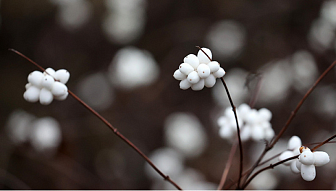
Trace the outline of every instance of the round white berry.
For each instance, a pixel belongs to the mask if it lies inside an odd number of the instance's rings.
[[[197,56],[199,60],[200,63],[207,63],[211,62],[212,56],[211,50],[207,48],[200,48],[203,50],[199,50]],[[205,55],[203,52],[203,51],[206,53]],[[210,59],[208,57],[209,55]]]
[[[190,88],[191,84],[192,83],[189,83],[188,79],[185,79],[181,81],[179,85],[181,89],[185,90],[189,88]]]
[[[186,77],[186,75],[180,72],[180,70],[179,69],[175,71],[173,75],[173,77],[177,80],[184,80]]]
[[[303,179],[307,181],[311,181],[315,179],[316,175],[315,165],[314,167],[314,165],[306,165],[302,164],[301,167],[301,175]]]
[[[54,75],[55,79],[59,80],[61,83],[66,84],[68,82],[70,75],[70,74],[67,70],[63,69],[59,69],[61,70],[57,70]]]
[[[63,83],[59,82],[56,81],[53,85],[51,91],[51,93],[55,96],[62,96],[67,93],[68,89],[67,88]]]
[[[315,161],[314,159],[314,155],[310,150],[306,150],[302,152],[299,157],[299,160],[302,164],[307,165],[313,165]]]
[[[190,54],[186,56],[183,61],[185,62],[183,63],[187,63],[189,64],[195,69],[197,68],[199,64],[199,60],[197,56],[193,54]]]
[[[209,66],[208,66],[205,64],[201,64],[197,67],[198,75],[202,78],[207,78],[210,74],[210,70]]]
[[[219,134],[221,138],[226,139],[231,138],[233,135],[234,131],[228,126],[223,126],[225,127],[221,127],[219,131]]]
[[[217,78],[220,78],[224,76],[225,74],[225,73],[224,69],[220,67],[217,71],[212,74]]]
[[[68,94],[68,92],[65,92],[67,93],[61,96],[54,96],[54,99],[61,101],[65,100],[67,98]]]
[[[217,61],[213,61],[207,64],[209,66],[211,73],[218,71],[220,67],[219,63]]]
[[[328,154],[326,152],[320,151],[315,151],[314,153],[313,151],[315,161],[314,164],[316,166],[322,166],[328,163],[329,163],[330,159]]]
[[[289,141],[288,145],[288,149],[293,150],[301,146],[302,144],[301,139],[297,136],[292,136]]]
[[[49,105],[53,100],[53,96],[51,92],[49,92],[51,91],[45,88],[42,88],[40,92],[39,99],[39,100],[42,105]]]
[[[263,120],[268,121],[270,121],[272,117],[272,115],[271,111],[265,108],[262,108],[258,110],[260,117],[264,118],[263,119]]]
[[[293,152],[291,151],[284,151],[279,157],[279,161],[281,161],[291,157],[293,157]],[[292,161],[290,160],[291,161],[287,161],[282,164],[289,166],[287,165],[290,165]]]
[[[31,83],[27,83],[25,86],[26,91],[28,88],[32,86],[32,84]]]
[[[192,90],[197,91],[202,90],[204,87],[204,79],[200,79],[198,83],[194,84],[191,85]]]
[[[273,129],[270,127],[268,128],[267,128],[263,131],[265,131],[265,138],[266,140],[270,140],[274,137],[275,133]]]
[[[28,101],[29,102],[37,102],[39,98],[40,90],[39,88],[35,86],[32,86],[30,87],[25,91],[23,95],[24,99]]]
[[[43,77],[42,80],[42,84],[41,82],[42,87],[46,88],[50,90],[51,90],[52,87],[55,81],[54,78],[49,75],[47,75]]]
[[[55,75],[55,70],[51,68],[47,68],[44,72],[43,74],[46,75],[52,75],[50,76],[55,77],[54,73]]]
[[[301,169],[302,163],[298,160],[300,159],[296,159],[295,161],[297,169],[300,171],[301,171]]]
[[[214,86],[216,82],[216,78],[211,74],[206,78],[205,79],[205,86],[209,88]]]
[[[197,72],[196,71],[192,71],[188,76],[187,78],[189,82],[189,83],[194,84],[198,83],[200,79],[200,78]]]
[[[43,74],[39,71],[35,71],[31,72],[28,76],[28,82],[37,87],[40,87],[42,82]]]
[[[292,171],[292,172],[297,173],[301,172],[300,171],[297,167],[296,164],[296,160],[297,160],[299,159],[294,159],[292,162],[291,160],[290,167]]]
[[[190,64],[186,63],[181,63],[183,64],[180,64],[179,68],[180,72],[186,75],[187,75],[193,71],[194,71],[194,69]]]
[[[252,130],[252,132],[251,136],[253,140],[258,141],[265,139],[265,133],[262,128],[256,127],[255,126]]]

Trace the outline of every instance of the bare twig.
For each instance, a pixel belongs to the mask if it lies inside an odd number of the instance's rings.
[[[221,80],[223,84],[230,102],[235,118],[236,121],[237,131],[238,140],[240,152],[240,165],[239,174],[237,190],[238,188],[239,190],[242,173],[243,167],[243,151],[241,139],[240,132],[239,123],[238,125],[238,120],[236,112],[236,108],[233,102],[230,94],[226,84],[223,77],[222,76]],[[212,60],[209,56],[201,47],[197,46],[196,47],[200,50],[207,56],[210,61],[212,61]]]
[[[159,170],[147,156],[129,140],[124,136],[110,123],[103,117],[97,112],[88,105],[78,97],[72,92],[69,90],[68,89],[68,93],[87,109],[97,117],[106,125],[112,130],[114,134],[115,134],[132,148],[143,158],[144,158],[149,165],[161,176],[163,177],[163,179],[169,182],[179,190],[183,190],[172,180],[171,180],[169,176],[164,174],[163,172]],[[26,56],[19,52],[13,49],[8,49],[11,51],[21,56],[27,60],[32,63],[40,69],[40,70],[44,71],[46,70],[35,62],[30,59]]]

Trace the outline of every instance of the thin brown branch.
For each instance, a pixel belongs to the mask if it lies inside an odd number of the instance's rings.
[[[68,93],[81,104],[92,113],[97,117],[106,125],[112,130],[114,134],[115,134],[132,148],[143,158],[144,158],[149,165],[161,176],[163,177],[163,179],[169,182],[179,190],[183,190],[172,180],[171,180],[169,176],[164,174],[163,172],[159,170],[147,156],[129,140],[124,136],[110,123],[103,117],[97,112],[83,101],[77,96],[72,92],[69,90],[68,89]],[[21,56],[32,63],[40,69],[40,70],[45,71],[45,69],[21,53],[13,49],[8,49]]]
[[[242,173],[243,167],[243,151],[241,138],[240,134],[240,130],[238,122],[238,120],[236,112],[236,108],[233,102],[227,86],[225,82],[223,77],[222,76],[221,80],[223,84],[230,102],[235,118],[236,121],[237,131],[238,140],[240,152],[240,165],[239,174],[237,190],[238,188],[239,190]],[[211,62],[213,60],[210,57],[201,47],[197,46],[196,47],[200,50],[208,57]]]
[[[217,189],[217,190],[221,190],[223,187],[226,181],[227,176],[229,172],[230,167],[231,167],[233,159],[238,143],[239,142],[235,141],[231,148],[231,149],[228,160],[227,162],[224,170],[222,176],[220,183]]]
[[[330,141],[336,137],[336,134],[332,136],[323,142],[319,144],[312,149],[311,150],[311,151],[315,151],[317,149]]]

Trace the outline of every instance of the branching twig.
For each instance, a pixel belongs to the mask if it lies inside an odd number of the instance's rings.
[[[68,93],[75,99],[79,102],[87,109],[97,117],[110,128],[113,132],[115,134],[132,148],[143,158],[144,158],[149,165],[161,176],[167,181],[169,182],[178,189],[181,190],[183,190],[172,180],[171,180],[169,176],[164,174],[163,172],[159,170],[147,156],[129,140],[124,136],[110,123],[103,117],[97,112],[88,105],[78,97],[72,92],[69,90],[68,89]],[[44,71],[46,70],[35,62],[30,59],[26,56],[19,52],[13,49],[8,49],[11,51],[21,56],[27,60],[32,63],[40,69],[40,70]]]

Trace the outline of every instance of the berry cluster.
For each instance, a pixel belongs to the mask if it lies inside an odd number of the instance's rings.
[[[35,102],[39,101],[43,105],[47,105],[51,103],[54,99],[61,100],[65,100],[68,95],[68,89],[66,85],[65,85],[69,79],[70,74],[66,69],[61,69],[56,71],[51,68],[47,68],[43,73],[39,71],[34,71],[29,74],[28,78],[28,82],[25,86],[26,90],[23,95],[24,99],[30,102]]]
[[[322,166],[326,164],[330,161],[329,155],[325,152],[321,151],[314,151],[312,152],[308,147],[300,146],[298,145],[301,145],[301,141],[299,137],[295,136],[293,136],[289,141],[288,145],[288,149],[291,151],[286,151],[282,153],[279,157],[279,161],[295,156],[299,154],[299,155],[298,159],[293,160],[285,162],[284,164],[286,165],[290,165],[291,169],[294,173],[298,173],[301,172],[301,175],[303,179],[307,181],[311,181],[315,179],[316,175],[316,172],[315,167],[318,166]]]
[[[220,64],[216,61],[212,61],[212,54],[210,50],[206,48],[202,48],[202,50],[199,50],[197,56],[192,54],[187,55],[184,59],[184,63],[180,64],[179,69],[176,70],[173,75],[176,80],[181,80],[180,85],[179,83],[181,89],[185,90],[191,87],[191,89],[197,91],[202,90],[205,86],[209,88],[214,86],[216,82],[216,78],[222,78],[225,74],[224,69],[220,67]]]
[[[262,108],[258,110],[250,108],[246,103],[240,105],[237,109],[238,125],[239,123],[241,140],[244,141],[251,139],[257,141],[264,140],[268,140],[272,139],[274,135],[274,131],[270,122],[272,117],[272,113],[266,108]],[[225,139],[232,140],[236,135],[236,130],[237,130],[235,118],[231,107],[227,107],[225,110],[224,115],[219,118],[217,122],[220,127],[219,133],[221,137]]]

